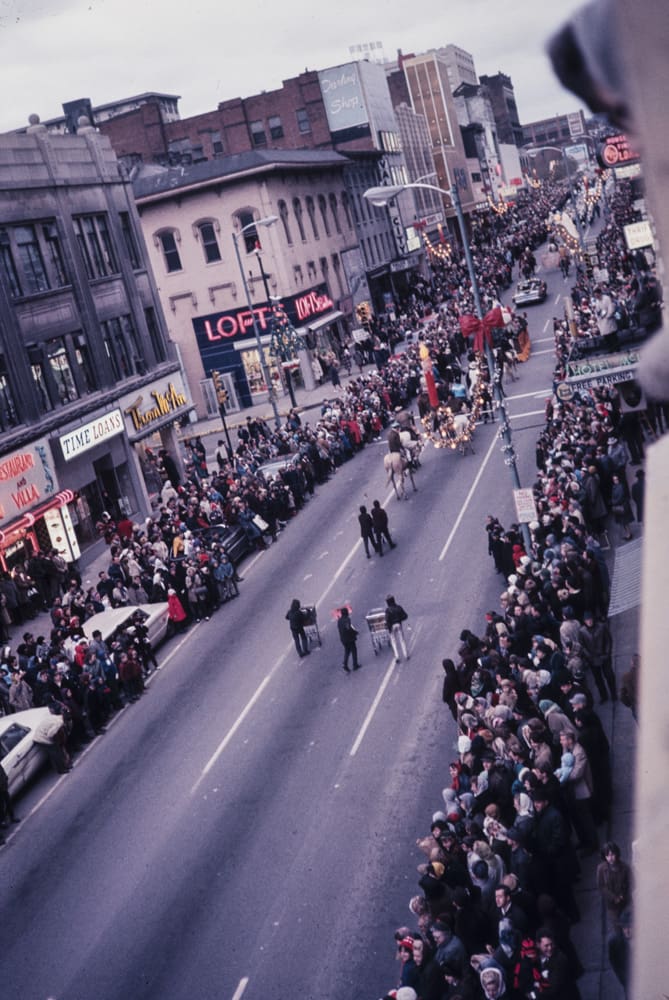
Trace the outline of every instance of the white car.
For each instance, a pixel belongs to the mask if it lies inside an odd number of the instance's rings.
[[[117,631],[133,624],[132,619],[139,611],[142,623],[148,630],[148,639],[154,649],[166,638],[168,627],[168,605],[166,601],[153,604],[145,604],[108,609],[93,616],[85,621],[82,626],[83,633],[90,641],[94,631],[99,630],[104,641],[109,643]]]
[[[27,710],[0,718],[0,762],[7,775],[10,796],[15,796],[42,767],[49,760],[45,746],[33,741],[32,733],[40,722],[51,715],[48,708],[42,707]]]

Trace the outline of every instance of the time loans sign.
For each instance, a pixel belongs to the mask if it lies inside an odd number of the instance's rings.
[[[124,428],[123,418],[120,410],[116,409],[60,437],[59,440],[65,461],[70,461],[86,451],[123,432]]]

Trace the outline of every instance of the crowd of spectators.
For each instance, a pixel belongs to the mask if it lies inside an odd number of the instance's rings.
[[[606,907],[610,931],[609,952],[613,969],[626,987],[632,920],[632,877],[616,843],[602,841],[614,805],[609,741],[595,706],[621,697],[635,711],[632,676],[639,657],[618,684],[608,619],[610,584],[605,549],[631,536],[630,524],[643,521],[643,456],[648,435],[666,426],[666,412],[660,408],[653,414],[654,426],[631,420],[617,388],[577,390],[567,403],[552,395],[536,448],[536,477],[533,488],[538,518],[529,525],[531,544],[527,552],[519,524],[507,529],[491,514],[485,524],[492,566],[504,581],[497,608],[488,611],[477,630],[463,629],[455,658],[444,659],[443,700],[455,722],[457,749],[450,764],[440,807],[433,815],[428,833],[416,843],[427,859],[419,866],[418,893],[409,902],[414,925],[397,929],[398,986],[385,995],[401,1000],[476,1000],[480,998],[578,1000],[582,966],[570,933],[581,917],[573,890],[585,858],[601,853],[595,881]],[[601,291],[590,289],[579,271],[575,276],[576,328],[561,319],[555,321],[556,355],[555,387],[563,380],[574,343],[601,335],[596,323]],[[599,245],[617,291],[634,286],[640,262],[624,251],[619,226],[629,219],[630,192],[624,186],[617,191]],[[637,467],[630,490],[631,467]]]

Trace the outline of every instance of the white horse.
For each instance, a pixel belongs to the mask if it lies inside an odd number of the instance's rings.
[[[420,436],[414,438],[408,430],[402,430],[399,435],[402,448],[406,452],[412,471],[420,467],[420,455],[422,451],[423,442]]]
[[[400,452],[389,452],[384,455],[384,468],[388,474],[387,483],[392,482],[395,493],[398,500],[407,499],[405,485],[405,480],[408,475],[415,493],[417,490],[414,480],[410,461]]]
[[[466,413],[457,413],[453,419],[453,428],[455,441],[458,451],[464,456],[469,449],[474,454],[474,449],[471,442],[472,430],[470,427],[470,416]]]

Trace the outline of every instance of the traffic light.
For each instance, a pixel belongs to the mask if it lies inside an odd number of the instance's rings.
[[[360,303],[356,307],[356,316],[359,322],[363,325],[369,323],[371,316],[371,308],[369,302],[365,301]]]
[[[224,384],[222,374],[218,371],[212,371],[212,379],[213,381],[218,403],[224,406],[227,402],[228,398],[228,394]]]

